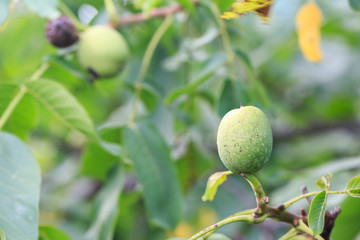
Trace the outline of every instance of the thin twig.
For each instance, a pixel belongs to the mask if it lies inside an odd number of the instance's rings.
[[[306,186],[304,184],[301,188],[301,190],[303,194],[307,194],[308,192],[308,190]],[[310,196],[305,198],[307,199],[305,200],[307,200],[310,205],[312,201],[312,197]]]

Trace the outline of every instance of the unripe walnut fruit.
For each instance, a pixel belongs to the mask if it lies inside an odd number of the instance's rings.
[[[268,160],[271,154],[273,142],[271,127],[264,113],[258,108],[251,106],[241,106],[240,108],[229,111],[222,119],[219,126],[217,136],[217,144],[219,155],[222,161],[227,168],[234,173],[253,173],[263,168],[265,164]]]
[[[106,26],[93,26],[86,30],[80,37],[78,52],[77,52],[79,61],[81,65],[89,71],[99,76],[104,77],[110,77],[115,75],[121,70],[129,55],[129,50],[126,42],[120,33],[114,29],[110,27]]]

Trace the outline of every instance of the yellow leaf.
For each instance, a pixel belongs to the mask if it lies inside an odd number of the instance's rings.
[[[230,19],[239,17],[240,15],[236,13],[232,12],[224,12],[224,14],[220,16],[221,18],[226,19]]]
[[[322,19],[322,14],[320,9],[315,2],[311,2],[306,4],[301,8],[297,14],[296,21],[299,45],[303,54],[308,61],[313,62],[320,62],[322,59],[322,54],[320,45],[321,41],[321,33],[320,31]]]
[[[273,0],[249,0],[245,1],[241,0],[243,1],[238,1],[234,2],[231,6],[231,10],[226,12],[222,15],[221,14],[221,18],[228,19],[240,17],[242,15],[249,12],[254,12],[261,16],[264,19],[266,19],[268,14],[269,7],[271,6]]]
[[[217,172],[213,174],[209,177],[204,195],[202,197],[202,201],[208,201],[206,200],[212,201],[217,191],[218,186],[222,184],[227,178],[226,176],[233,173],[230,171],[226,171],[224,172]]]

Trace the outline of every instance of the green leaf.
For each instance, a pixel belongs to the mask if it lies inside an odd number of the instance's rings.
[[[336,240],[337,239],[358,239],[356,238],[360,233],[359,223],[360,207],[360,199],[357,198],[347,197],[344,202],[340,205],[341,211],[341,212],[336,219],[335,226],[332,231],[331,234],[331,238]]]
[[[140,87],[140,98],[146,107],[149,111],[153,111],[156,107],[158,102],[159,96],[159,95],[155,89],[150,85],[145,83],[144,83],[137,87]],[[132,91],[136,91],[136,86],[134,85],[128,85],[128,86]]]
[[[175,0],[184,7],[192,11],[193,9],[194,11],[194,3],[192,1],[188,0]]]
[[[139,180],[143,187],[144,193],[145,203],[152,221],[159,226],[166,228],[174,228],[180,219],[182,211],[181,192],[173,161],[170,156],[170,150],[158,129],[151,122],[139,122],[124,130],[124,145],[129,157],[134,163],[135,170]]]
[[[8,16],[10,11],[10,0],[3,0],[1,1],[0,2],[0,26],[4,23]]]
[[[242,65],[249,82],[249,89],[254,97],[258,101],[266,107],[270,106],[270,101],[269,97],[265,88],[261,82],[256,76],[255,71],[247,55],[243,52],[239,50],[235,51],[237,58]]]
[[[66,233],[59,229],[53,226],[43,225],[41,226],[39,226],[39,240],[71,240],[71,238]]]
[[[43,17],[51,17],[49,18],[55,17],[59,14],[57,10],[57,6],[58,2],[57,0],[23,0],[27,7],[34,11],[38,14]]]
[[[125,182],[126,177],[125,172],[122,166],[118,165],[114,170],[110,176],[106,183],[98,195],[95,201],[95,207],[96,211],[95,215],[94,220],[90,228],[86,233],[86,237],[84,238],[91,240],[96,239],[109,240],[113,239],[115,224],[116,219],[118,211],[118,200],[123,189]]]
[[[164,103],[168,105],[172,103],[174,101],[179,97],[185,94],[189,94],[194,92],[196,89],[198,87],[213,75],[216,70],[226,62],[226,55],[222,54],[216,54],[207,64],[199,75],[192,81],[188,84],[182,87],[176,89],[168,94],[164,100]]]
[[[360,196],[360,176],[357,176],[353,178],[348,182],[346,190],[347,194],[353,197],[359,198]]]
[[[82,161],[81,174],[92,177],[96,179],[101,181],[105,181],[106,178],[109,170],[116,164],[117,160],[114,156],[107,151],[106,151],[101,147],[97,144],[91,143],[89,143],[82,156]]]
[[[309,215],[309,226],[315,235],[322,233],[323,227],[324,229],[324,224],[326,208],[327,194],[326,190],[323,190],[314,197],[310,206]]]
[[[35,127],[36,113],[33,100],[28,94],[25,94],[16,107],[5,124],[3,129],[14,134],[23,139],[25,139],[29,132],[31,130]],[[19,86],[14,84],[0,84],[0,116],[1,116],[19,90]]]
[[[219,186],[224,182],[227,180],[227,175],[232,174],[232,172],[230,171],[225,171],[223,172],[217,172],[213,174],[209,177],[204,195],[202,197],[202,201],[208,201],[206,200],[212,201],[217,191],[218,187]]]
[[[17,240],[21,239],[32,240],[38,240],[38,219],[39,201],[41,176],[38,164],[22,141],[13,135],[4,132],[0,132],[0,186],[0,225],[6,236],[6,240]]]
[[[241,84],[239,81],[235,81],[228,79],[227,79],[224,84],[224,85],[220,98],[219,97],[218,110],[219,116],[223,116],[229,111],[236,108],[239,108],[241,103],[242,104],[246,105],[250,102],[250,98],[248,95],[247,91],[246,86]]]
[[[356,11],[360,11],[360,1],[358,0],[349,0],[349,4],[352,9]]]
[[[327,179],[323,176],[322,176],[316,181],[316,185],[320,188],[325,188],[327,185]]]
[[[70,92],[61,85],[53,81],[49,80],[38,80],[27,83],[28,91],[36,100],[48,110],[63,124],[71,129],[76,130],[84,134],[89,140],[97,141],[97,138],[93,124],[85,109],[83,107]]]

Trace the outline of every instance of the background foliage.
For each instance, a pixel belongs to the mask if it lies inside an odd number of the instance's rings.
[[[324,16],[321,32],[323,61],[317,64],[306,62],[298,47],[294,16],[304,1],[277,0],[271,7],[270,22],[266,25],[256,14],[249,14],[237,19],[224,22],[218,16],[229,9],[232,1],[201,1],[196,7],[188,0],[177,1],[185,7],[173,16],[150,57],[144,55],[151,39],[165,20],[159,18],[117,27],[130,46],[131,56],[122,72],[116,77],[89,82],[90,76],[77,62],[76,45],[66,49],[57,49],[49,44],[45,37],[45,23],[60,12],[67,14],[71,11],[83,25],[107,24],[108,19],[104,1],[36,1],[42,4],[24,0],[19,2],[1,1],[0,22],[8,16],[0,31],[0,111],[2,115],[19,91],[25,89],[24,95],[3,127],[0,137],[0,172],[10,171],[10,175],[0,173],[0,196],[13,196],[17,204],[25,193],[32,214],[36,215],[28,223],[14,220],[23,232],[10,232],[2,219],[22,213],[23,209],[14,207],[15,212],[9,213],[5,203],[0,205],[0,237],[2,228],[8,239],[21,239],[18,234],[34,233],[27,239],[58,239],[166,239],[172,237],[188,237],[210,224],[235,212],[254,207],[254,200],[249,185],[238,176],[230,176],[211,203],[201,201],[207,179],[213,172],[224,170],[216,151],[216,132],[219,121],[226,112],[240,104],[258,106],[266,113],[272,125],[274,136],[273,154],[266,167],[257,174],[274,205],[299,194],[301,185],[306,185],[311,191],[316,189],[315,180],[329,172],[333,173],[332,189],[344,189],[348,180],[359,173],[360,165],[360,88],[358,63],[360,59],[360,28],[357,1],[317,1]],[[328,202],[330,207],[340,205],[343,211],[338,217],[332,239],[355,239],[359,234],[359,200],[329,195]],[[267,221],[260,225],[233,224],[219,230],[235,239],[276,239],[287,231],[288,227],[278,223]],[[174,1],[115,1],[119,17],[170,5]],[[42,178],[39,211],[37,204],[39,185],[27,187],[13,180],[14,176],[21,176],[20,182],[35,184]],[[292,208],[296,212],[307,203],[303,201]],[[3,159],[21,159],[10,166]],[[144,72],[143,62],[150,60],[148,70]],[[38,174],[35,158],[42,170]],[[13,10],[5,11],[11,5]]]

